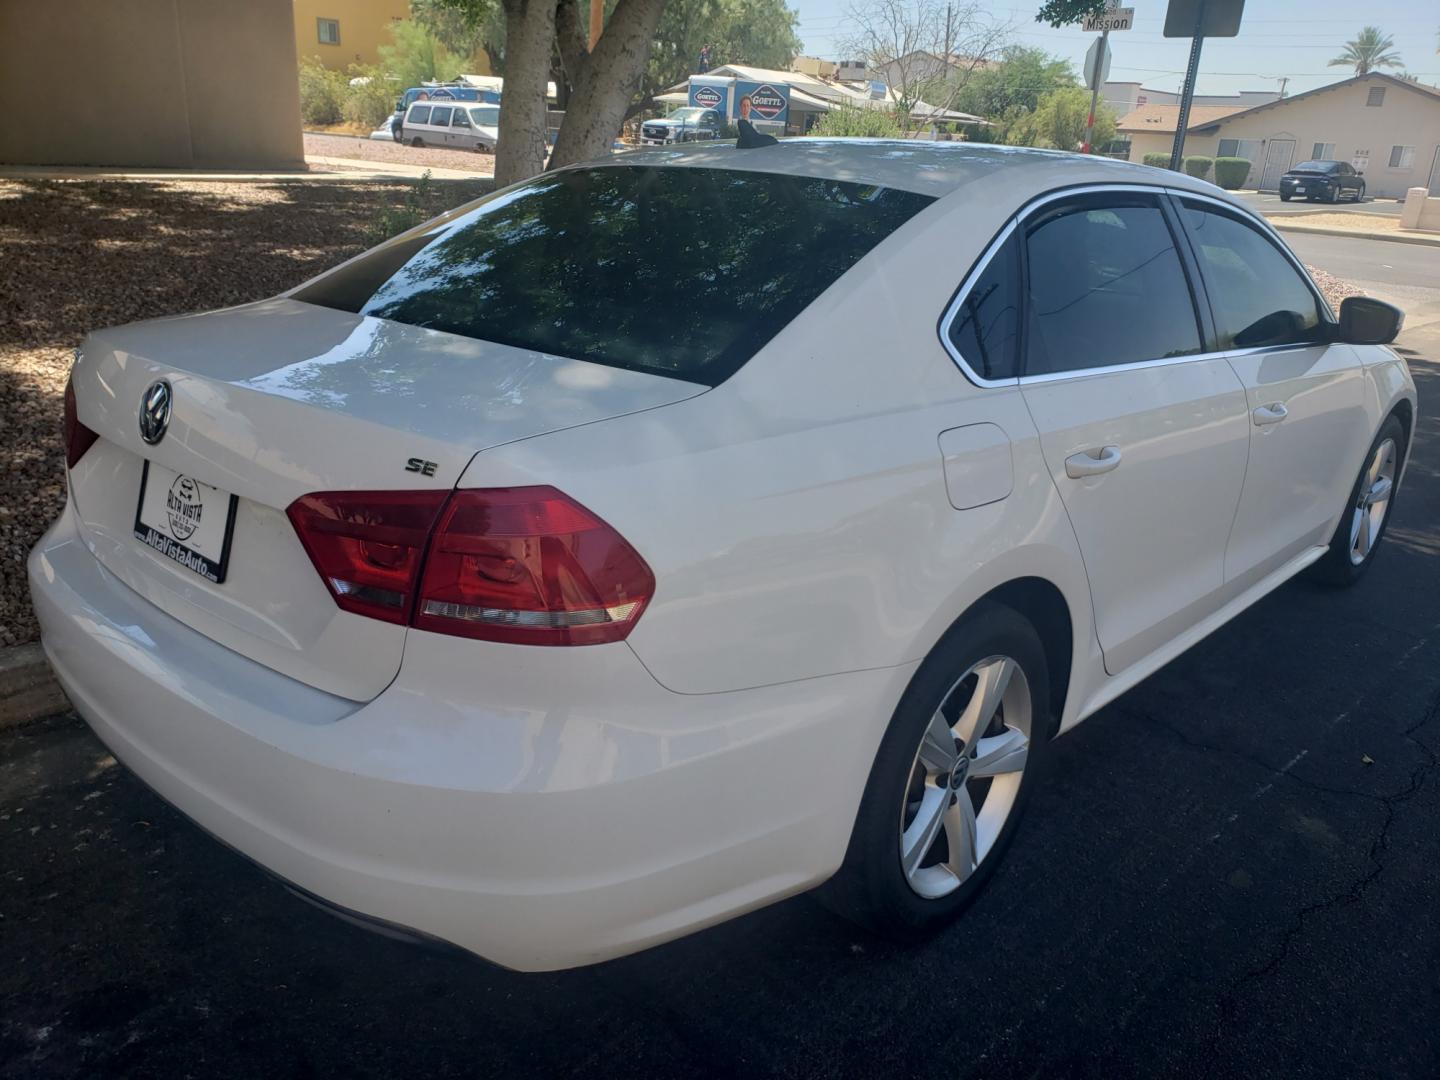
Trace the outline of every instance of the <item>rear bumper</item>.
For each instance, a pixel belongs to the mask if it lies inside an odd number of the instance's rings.
[[[334,697],[256,664],[189,629],[129,589],[94,560],[68,509],[31,554],[30,581],[47,653],[75,707],[108,746],[153,789],[227,844],[332,906],[441,939],[513,969],[546,970],[598,961],[667,940],[817,884],[839,866],[875,748],[913,665],[723,694],[686,696],[659,687],[625,644],[568,649],[486,645],[411,631],[397,681],[368,704]]]

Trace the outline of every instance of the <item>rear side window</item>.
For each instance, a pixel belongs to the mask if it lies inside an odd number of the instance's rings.
[[[415,105],[411,109],[408,115],[407,122],[414,124],[423,124],[429,122],[431,107],[427,105]]]
[[[1028,290],[1025,375],[1050,374],[1182,356],[1201,352],[1201,338],[1190,289],[1165,216],[1151,196],[1085,195],[1056,205],[1024,223]]]
[[[949,327],[950,342],[976,376],[989,380],[1014,379],[1019,373],[1020,272],[1018,238],[1013,232],[993,253],[963,297]]]
[[[888,188],[833,180],[726,170],[632,166],[607,166],[550,173],[489,199],[458,219],[420,238],[392,241],[294,293],[295,299],[538,351],[715,385],[729,376],[868,252],[933,200],[928,196]]]
[[[1257,229],[1226,213],[1186,199],[1182,211],[1206,284],[1220,349],[1243,348],[1319,343],[1327,339],[1317,298],[1293,264]]]
[[[448,126],[452,110],[453,111],[452,107],[440,107],[438,106],[433,108],[429,122],[433,125],[438,126]]]

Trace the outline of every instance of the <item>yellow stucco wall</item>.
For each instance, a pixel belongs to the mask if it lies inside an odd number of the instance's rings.
[[[0,127],[0,162],[19,164],[199,168],[301,168],[303,163],[291,0],[124,0],[71,0],[47,5],[0,0],[0,100],[9,104]],[[25,102],[47,93],[61,71],[78,73],[80,88],[66,88],[62,109],[26,107]]]
[[[302,58],[318,57],[327,68],[343,72],[352,64],[374,64],[378,62],[378,45],[391,43],[388,27],[391,22],[410,18],[409,0],[294,0],[294,29],[297,55]],[[319,41],[319,21],[322,17],[339,23],[339,44],[324,44]]]

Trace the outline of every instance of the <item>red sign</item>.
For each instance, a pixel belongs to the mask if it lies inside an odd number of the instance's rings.
[[[717,108],[722,102],[723,98],[719,91],[711,86],[703,86],[696,89],[694,96],[694,105],[705,108]]]
[[[752,112],[767,120],[772,120],[785,112],[787,104],[786,99],[776,90],[768,84],[764,84],[751,93],[749,97]]]

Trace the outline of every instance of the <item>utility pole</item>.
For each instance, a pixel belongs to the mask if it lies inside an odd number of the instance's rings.
[[[601,35],[603,23],[604,0],[590,0],[589,49],[594,50]]]
[[[1288,86],[1289,77],[1281,77],[1279,80],[1280,84],[1279,95],[1280,99],[1284,100],[1287,84]]]
[[[1084,155],[1093,153],[1092,142],[1098,98],[1101,85],[1099,72],[1103,65],[1103,59],[1108,50],[1108,39],[1110,30],[1106,29],[1102,33],[1100,41],[1100,51],[1101,61],[1097,66],[1097,75],[1093,85],[1084,143],[1081,151]]]

